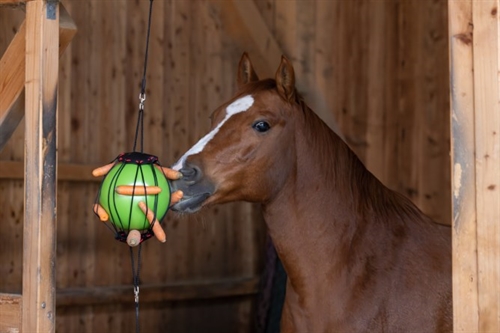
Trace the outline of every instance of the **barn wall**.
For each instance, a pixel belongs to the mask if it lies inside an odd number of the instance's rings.
[[[428,214],[440,222],[450,223],[448,89],[446,1],[417,0],[369,1],[298,1],[254,0],[253,5],[280,48],[294,63],[299,88],[311,105],[322,117],[332,119],[342,135],[371,171],[390,187],[407,195]],[[263,261],[264,228],[258,207],[248,204],[232,204],[215,208],[196,216],[168,216],[166,220],[167,244],[148,240],[142,251],[141,283],[153,287],[141,303],[142,330],[146,332],[168,331],[177,332],[250,332],[254,312],[257,284]],[[229,1],[167,1],[155,1],[147,80],[145,151],[158,155],[163,165],[172,163],[209,128],[208,114],[234,92],[235,67],[242,52],[247,50],[263,76],[271,76],[280,59],[267,59],[250,39],[236,37],[228,15],[239,15],[228,11]],[[61,60],[59,108],[59,162],[64,165],[90,166],[107,163],[120,152],[131,149],[136,118],[145,39],[148,1],[68,1],[61,1],[80,29]],[[58,192],[58,255],[57,268],[58,306],[57,329],[62,332],[134,331],[132,295],[119,289],[131,285],[130,255],[126,246],[113,240],[112,234],[93,216],[91,208],[99,182],[82,180],[60,181]],[[0,291],[17,292],[21,291],[23,180],[13,175],[0,175],[0,220],[3,228],[0,237]],[[0,53],[4,50],[23,18],[22,11],[2,8],[0,12]],[[0,162],[23,160],[24,130],[23,123],[0,154]],[[106,298],[98,295],[108,291]]]
[[[346,141],[371,171],[387,186],[408,196],[426,213],[441,223],[450,224],[451,218],[449,154],[449,110],[447,16],[447,2],[443,0],[403,0],[379,1],[375,0],[331,1],[298,1],[256,0],[258,7],[284,53],[293,60],[299,87],[314,110],[325,118],[329,118],[328,113],[333,113],[336,124]]]

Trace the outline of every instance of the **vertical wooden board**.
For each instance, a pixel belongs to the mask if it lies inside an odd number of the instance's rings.
[[[2,277],[0,280],[0,289],[2,292],[17,293],[22,293],[23,244],[22,240],[23,234],[23,204],[24,200],[23,187],[23,182],[18,180],[0,180],[0,194],[2,198],[2,202],[0,210],[0,219],[2,222],[2,231],[0,234],[0,251],[1,257],[0,274]]]
[[[367,53],[366,42],[368,39],[366,26],[368,17],[367,8],[367,2],[341,2],[338,8],[339,23],[341,27],[334,41],[337,46],[336,50],[339,54],[337,64],[338,86],[338,97],[340,104],[335,111],[337,115],[336,118],[339,122],[340,131],[348,144],[361,159],[364,160],[367,148],[366,137],[366,118],[367,100],[366,91]],[[356,25],[350,24],[357,21]]]
[[[419,171],[416,184],[417,194],[415,201],[420,208],[434,219],[444,224],[450,224],[450,171],[446,168],[442,168],[443,165],[449,165],[449,135],[450,129],[448,120],[449,114],[449,93],[447,89],[449,77],[446,72],[448,65],[446,26],[445,22],[447,17],[446,4],[442,2],[425,1],[424,3],[413,1],[412,13],[418,12],[420,18],[417,25],[418,47],[416,55],[417,61],[413,70],[413,76],[417,78],[415,101],[412,105],[417,126],[414,132],[418,133],[415,152],[415,169]]]
[[[385,152],[386,136],[395,129],[387,123],[387,104],[386,93],[393,84],[393,76],[387,68],[391,66],[391,62],[386,60],[393,54],[394,49],[389,47],[394,40],[389,37],[395,37],[389,32],[393,29],[386,29],[386,26],[394,21],[395,17],[390,15],[391,3],[385,2],[369,2],[367,6],[366,14],[370,13],[366,28],[369,32],[370,36],[367,40],[367,53],[365,53],[368,73],[367,80],[364,84],[367,88],[367,119],[366,138],[367,148],[365,158],[367,168],[381,179],[387,179],[386,171],[389,167],[385,158]]]
[[[336,61],[338,54],[337,50],[335,46],[339,27],[339,22],[338,15],[341,2],[335,1],[316,1],[315,25],[314,28],[315,30],[316,48],[314,63],[314,80],[318,94],[324,98],[323,112],[328,112],[334,120],[336,116],[335,111],[338,107],[338,102],[339,96],[335,79],[338,78],[337,67],[338,61]],[[335,131],[340,132],[337,125]],[[323,31],[334,32],[332,33],[324,33]],[[336,125],[339,122],[335,121]]]
[[[421,18],[421,14],[415,9],[416,3],[411,2],[399,2],[397,9],[397,27],[398,31],[397,40],[397,58],[398,62],[397,75],[397,83],[398,87],[396,94],[393,98],[397,98],[397,112],[392,112],[387,114],[395,125],[396,129],[400,134],[397,145],[397,164],[393,166],[390,171],[393,175],[391,178],[383,180],[391,188],[400,192],[415,202],[418,194],[417,184],[418,176],[418,170],[412,166],[416,163],[416,151],[418,147],[418,122],[416,118],[415,110],[412,106],[416,101],[416,86],[423,74],[421,70],[416,77],[414,69],[421,65],[417,61],[418,48],[420,47],[418,42],[420,37],[418,27],[418,23]]]
[[[99,124],[100,132],[92,136],[100,141],[90,152],[97,155],[100,163],[105,163],[111,160],[124,151],[128,151],[129,147],[124,146],[125,128],[125,78],[125,68],[136,65],[125,58],[126,50],[125,44],[127,39],[125,27],[127,2],[97,2],[92,4],[91,11],[91,17],[98,18],[94,25],[95,30],[94,41],[90,46],[95,50],[100,50],[96,54],[93,73],[93,95],[97,102],[97,108],[94,112],[96,124]],[[137,99],[138,93],[136,89],[133,94]],[[107,16],[101,14],[107,12],[111,13]],[[131,123],[135,124],[135,118]],[[105,147],[101,143],[105,141]],[[90,53],[92,58],[94,53]]]
[[[188,60],[191,56],[190,39],[190,31],[193,18],[191,14],[192,2],[168,1],[165,7],[165,18],[169,23],[165,25],[165,43],[166,53],[163,96],[167,96],[164,108],[167,115],[165,149],[167,153],[167,160],[173,164],[189,147],[194,142],[189,137],[188,103],[190,99],[189,79],[192,74]],[[171,281],[181,280],[188,277],[189,263],[185,256],[190,250],[190,236],[189,232],[190,218],[183,216],[168,214],[165,223],[166,230],[168,237],[166,255],[164,262],[166,269],[166,278]]]
[[[448,2],[450,69],[451,128],[452,176],[453,180],[452,195],[453,221],[452,225],[453,239],[453,294],[454,328],[455,332],[467,332],[478,331],[478,287],[476,221],[475,179],[474,130],[474,92],[472,34],[472,1],[461,1],[456,0]]]
[[[33,133],[26,138],[25,162],[25,203],[23,247],[23,301],[22,328],[23,332],[38,331],[55,332],[55,305],[56,217],[56,164],[57,92],[59,48],[59,7],[57,3],[48,3],[44,1],[32,1],[27,4],[26,35],[26,133]]]
[[[125,133],[124,146],[119,149],[127,151],[132,151],[134,141],[139,108],[139,95],[141,90],[146,44],[146,37],[149,6],[149,2],[138,2],[129,2],[126,7],[126,25],[124,28],[125,33],[126,57],[122,60],[125,65],[125,80],[126,84],[124,88],[126,93],[125,97],[126,101],[125,109],[121,110],[125,122],[124,127]],[[145,115],[146,119],[145,126],[145,132],[148,132],[149,128],[147,120],[149,120],[157,114],[156,110],[151,109],[151,99],[156,98],[150,95],[152,87],[150,80],[152,71],[155,73],[160,71],[149,65],[146,80],[146,88]],[[148,61],[154,61],[153,58],[157,56],[152,50],[148,57]],[[150,43],[154,44],[156,40],[155,33],[153,29]],[[136,148],[140,150],[140,139]],[[145,139],[149,136],[145,133]],[[155,7],[157,3],[152,4]]]
[[[60,102],[62,123],[60,127],[64,127],[60,140],[61,144],[61,157],[66,161],[76,163],[99,163],[98,158],[100,147],[98,135],[100,128],[95,116],[99,109],[99,102],[91,92],[96,84],[89,77],[99,69],[91,61],[90,55],[98,53],[90,46],[95,44],[97,40],[92,38],[93,26],[90,14],[91,2],[66,2],[66,8],[80,28],[62,61],[60,80],[61,88]],[[96,189],[95,184],[91,185],[74,183],[64,183],[59,187],[58,224],[58,269],[57,280],[58,286],[63,288],[89,285],[93,285],[93,273],[96,269],[94,265],[95,251],[95,236],[89,231],[89,227],[94,230],[93,226],[97,223],[91,209]],[[79,311],[79,317],[67,316],[65,312],[58,313],[57,330],[85,332],[93,331],[89,320],[82,319],[92,317],[92,308],[83,306]],[[106,276],[104,271],[102,277]]]
[[[491,291],[497,290],[500,283],[500,227],[498,223],[500,219],[500,193],[499,189],[500,167],[500,111],[498,97],[500,90],[498,78],[499,66],[499,47],[498,0],[472,2],[472,8],[474,27],[473,52],[474,58],[474,105],[475,127],[475,143],[477,230],[477,247],[479,279],[478,285],[479,331],[490,331],[494,332],[500,330],[500,293]]]

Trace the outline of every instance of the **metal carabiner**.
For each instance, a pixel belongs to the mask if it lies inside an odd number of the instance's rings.
[[[146,99],[146,94],[144,93],[140,93],[139,96],[139,100],[140,100],[139,104],[139,108],[140,110],[144,110],[144,103]]]

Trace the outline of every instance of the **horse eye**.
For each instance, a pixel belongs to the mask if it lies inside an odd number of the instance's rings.
[[[256,121],[252,126],[252,128],[256,130],[258,132],[265,132],[269,130],[270,129],[270,125],[265,121]]]

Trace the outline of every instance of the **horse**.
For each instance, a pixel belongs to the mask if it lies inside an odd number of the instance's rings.
[[[260,203],[269,234],[287,274],[286,294],[281,319],[281,332],[452,332],[451,228],[434,222],[404,196],[389,189],[370,173],[346,143],[323,122],[307,105],[295,87],[295,74],[291,63],[284,55],[273,79],[259,79],[248,56],[245,52],[237,65],[237,93],[213,112],[211,130],[187,151],[172,167],[183,174],[181,179],[172,182],[172,190],[182,190],[185,196],[171,208],[176,212],[195,213],[203,207],[235,201]]]

